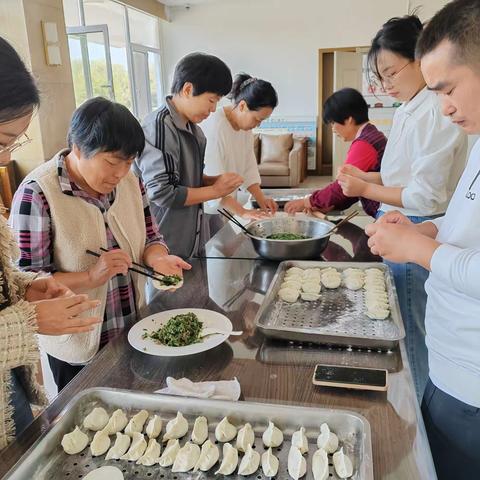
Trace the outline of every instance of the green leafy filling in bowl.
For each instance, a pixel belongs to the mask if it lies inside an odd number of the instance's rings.
[[[278,233],[272,234],[266,237],[267,239],[278,240],[302,240],[311,238],[307,236],[302,234],[291,233],[281,232],[282,233]]]

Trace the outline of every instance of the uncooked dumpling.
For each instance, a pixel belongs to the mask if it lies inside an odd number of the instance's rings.
[[[215,430],[215,435],[216,439],[220,442],[228,442],[234,439],[237,433],[236,427],[229,422],[227,417],[224,417],[220,423],[217,426]]]
[[[288,472],[291,477],[295,480],[299,479],[305,475],[307,466],[306,461],[301,452],[297,447],[291,446],[288,457]]]
[[[299,275],[303,275],[304,271],[302,268],[293,266],[295,267],[291,267],[286,271],[286,275],[294,275],[292,274]]]
[[[341,275],[337,274],[325,274],[327,275],[322,275],[321,280],[322,284],[328,289],[334,289],[338,288],[341,284]]]
[[[166,285],[157,280],[153,280],[152,283],[153,285],[157,290],[164,291],[181,288],[183,286],[184,282],[183,278],[175,285]]]
[[[107,454],[105,458],[106,460],[115,459],[120,459],[127,451],[130,445],[131,439],[129,435],[124,434],[120,432],[116,432],[116,439],[114,445],[110,449]]]
[[[327,480],[329,477],[329,464],[327,452],[322,449],[318,449],[314,454],[312,460],[312,472],[315,480]]]
[[[102,455],[107,452],[110,447],[111,441],[110,443],[110,438],[106,432],[103,430],[95,433],[90,448],[90,450],[93,457]]]
[[[150,439],[158,437],[161,431],[162,427],[162,421],[159,415],[154,415],[150,420],[146,428],[146,433],[147,435]]]
[[[317,301],[320,297],[320,295],[319,294],[309,293],[302,292],[301,295],[302,300],[307,301]]]
[[[252,445],[248,445],[244,455],[240,463],[238,474],[244,476],[250,475],[256,472],[259,466],[260,462],[260,454],[254,450],[253,451]]]
[[[203,416],[199,416],[201,417],[196,418],[192,432],[191,437],[192,441],[198,445],[202,445],[208,437],[208,425],[207,418]]]
[[[246,452],[248,446],[254,444],[255,436],[254,432],[250,424],[251,423],[246,423],[238,432],[237,436],[236,445],[237,450],[241,452]]]
[[[277,457],[272,453],[272,448],[270,448],[262,454],[261,461],[263,473],[265,476],[270,478],[276,476],[278,472],[279,465],[279,461]]]
[[[123,430],[126,426],[128,422],[128,419],[124,411],[118,408],[117,410],[113,412],[113,413],[104,429],[108,435],[112,435]]]
[[[286,288],[279,290],[278,295],[280,299],[287,302],[292,303],[296,302],[298,298],[300,293],[299,290],[298,290],[291,288]]]
[[[363,278],[349,277],[348,277],[344,279],[345,286],[347,289],[355,291],[360,289],[363,287],[364,283]]]
[[[366,313],[367,316],[372,319],[379,320],[383,320],[387,318],[391,312],[387,309],[385,309],[381,307],[373,307],[372,309],[368,309]]]
[[[302,285],[302,289],[304,293],[318,294],[320,293],[321,287],[320,283],[312,281],[307,281],[309,282],[304,282]]]
[[[177,455],[180,449],[180,445],[178,439],[169,440],[165,449],[158,462],[160,466],[165,467],[169,467],[174,463],[176,455]]]
[[[300,429],[292,434],[291,443],[291,445],[299,449],[302,454],[307,453],[308,451],[308,441],[305,435],[305,428],[301,427]]]
[[[198,445],[191,442],[186,442],[184,446],[179,450],[176,456],[172,469],[172,473],[183,472],[187,472],[193,469],[197,462],[200,456],[200,448]]]
[[[266,447],[278,447],[283,441],[283,433],[279,428],[275,426],[273,422],[269,422],[268,427],[263,434],[262,438],[263,442]]]
[[[177,412],[177,416],[173,419],[168,422],[166,426],[166,432],[163,438],[163,442],[172,439],[177,439],[183,437],[187,433],[188,429],[188,422],[183,416],[181,412]]]
[[[103,466],[88,473],[82,480],[124,480],[124,476],[122,472],[119,468],[112,466]]]
[[[159,460],[161,449],[161,445],[156,441],[157,440],[153,438],[149,440],[148,445],[143,455],[138,459],[136,463],[141,465],[148,466],[152,466],[156,464]]]
[[[302,285],[302,283],[301,282],[293,281],[286,281],[282,283],[280,289],[291,288],[296,290],[300,290]]]
[[[145,439],[143,434],[135,431],[132,435],[132,442],[129,449],[126,454],[124,454],[120,459],[131,461],[135,461],[139,459],[144,453],[147,447],[147,443]]]
[[[319,449],[324,449],[328,453],[332,454],[337,450],[338,446],[338,438],[336,434],[332,432],[327,423],[322,423],[320,429],[320,433],[317,439],[317,445]]]
[[[134,415],[129,422],[126,427],[124,433],[132,436],[136,432],[142,432],[145,423],[148,418],[149,414],[146,410],[142,410]]]
[[[194,471],[199,470],[205,472],[210,470],[217,462],[219,458],[219,448],[208,439],[202,446],[199,458],[193,470]]]
[[[64,450],[67,454],[71,455],[79,453],[88,445],[89,441],[89,437],[76,426],[74,430],[69,433],[64,435],[62,439],[61,444]]]
[[[338,476],[342,479],[350,478],[353,474],[353,467],[352,462],[348,456],[344,454],[343,447],[339,451],[333,454],[333,462],[335,470]]]
[[[232,447],[229,443],[225,443],[223,447],[223,457],[222,462],[219,469],[215,473],[215,475],[219,474],[224,475],[228,475],[232,474],[235,470],[237,466],[238,462],[238,452],[236,448]]]
[[[109,420],[109,416],[105,409],[101,407],[96,407],[86,416],[84,420],[83,425],[86,429],[93,431],[99,431],[103,429],[107,424]]]

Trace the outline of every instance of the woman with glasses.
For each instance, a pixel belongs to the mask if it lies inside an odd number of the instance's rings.
[[[89,301],[87,295],[75,295],[51,277],[17,271],[12,265],[19,252],[2,214],[0,217],[0,450],[4,448],[13,438],[24,430],[33,419],[30,403],[46,405],[46,397],[36,379],[39,356],[36,334],[55,335],[76,333],[89,331],[99,322],[99,318],[79,318],[79,315],[96,307],[97,301]],[[35,110],[39,104],[39,93],[31,75],[18,55],[9,43],[0,37],[0,164],[5,165],[10,161],[10,154],[30,140],[25,134]]]
[[[380,202],[377,218],[387,212],[397,209],[417,224],[444,214],[465,165],[467,146],[467,138],[460,128],[443,115],[435,94],[427,89],[419,64],[415,57],[415,46],[423,27],[417,16],[411,15],[400,18],[393,18],[383,25],[374,38],[368,56],[368,67],[387,94],[402,103],[395,113],[379,173],[374,172],[366,173],[349,165],[343,165],[337,178],[345,195],[366,198]],[[426,299],[424,284],[428,276],[428,271],[414,264],[389,264],[393,272],[406,332],[406,345],[418,399],[421,400],[428,377],[428,365],[424,323]]]

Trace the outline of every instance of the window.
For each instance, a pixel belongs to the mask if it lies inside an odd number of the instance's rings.
[[[137,117],[142,118],[161,104],[163,99],[159,22],[157,18],[124,5],[114,0],[63,0],[68,35],[76,102],[78,105],[91,96],[101,95],[112,99],[125,105],[134,112]]]

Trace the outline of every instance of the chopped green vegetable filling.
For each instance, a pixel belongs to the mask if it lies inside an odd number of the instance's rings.
[[[180,276],[176,275],[166,275],[164,276],[159,279],[160,283],[166,286],[174,286],[178,284],[182,279]]]
[[[291,233],[281,232],[283,233],[278,233],[270,235],[266,237],[267,239],[280,240],[301,240],[311,238],[309,237],[301,234]]]
[[[203,324],[194,313],[190,312],[189,313],[177,315],[169,319],[167,323],[157,330],[149,333],[145,332],[142,336],[143,339],[149,338],[160,344],[175,347],[187,346],[200,341],[200,334]]]

